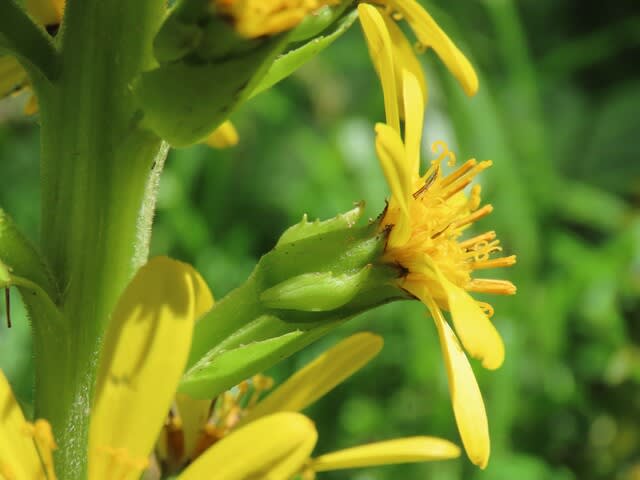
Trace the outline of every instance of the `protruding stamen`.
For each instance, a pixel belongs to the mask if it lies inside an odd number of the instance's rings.
[[[473,262],[482,262],[488,260],[491,254],[497,252],[502,252],[502,247],[498,244],[500,244],[499,240],[495,240],[490,242],[482,241],[478,242],[467,249],[466,254],[465,252],[464,257]]]
[[[490,231],[466,240],[459,243],[459,245],[463,250],[467,250],[477,244],[481,242],[488,242],[494,240],[496,237],[496,231]]]
[[[516,262],[516,255],[511,255],[511,256],[492,259],[474,262],[471,264],[471,268],[475,270],[484,269],[488,269],[506,267],[513,266]]]
[[[470,291],[493,294],[508,295],[512,295],[516,293],[517,289],[515,285],[509,281],[504,280],[484,279],[474,279],[467,284],[466,289]]]
[[[445,191],[443,191],[441,195],[444,200],[447,200],[465,188],[472,182],[472,178],[467,178],[452,185],[450,188]]]
[[[455,223],[455,227],[460,227],[474,222],[488,215],[493,211],[493,207],[491,204],[487,204],[466,217],[459,220]]]
[[[441,185],[444,187],[450,184],[454,181],[463,176],[464,174],[477,165],[476,159],[469,159],[456,170],[444,178],[443,179]]]
[[[445,185],[449,187],[446,194],[442,193],[444,198],[449,198],[454,194],[461,190],[465,187],[470,184],[474,177],[484,170],[488,168],[492,165],[492,161],[483,161],[473,166],[464,173],[452,181],[446,181],[452,176],[450,175],[442,181],[443,189]]]
[[[269,390],[273,387],[274,383],[273,378],[263,375],[259,374],[252,377],[251,382],[253,388],[253,392],[245,408],[247,410],[251,409],[257,403],[260,398],[261,394],[265,391]]]

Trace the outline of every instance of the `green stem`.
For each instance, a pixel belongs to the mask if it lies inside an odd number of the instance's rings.
[[[4,0],[0,12],[0,49],[17,57],[25,67],[37,69],[41,74],[51,80],[56,77],[58,68],[58,56],[51,39],[44,29],[34,23],[23,8],[16,4],[14,0]]]
[[[60,78],[55,83],[36,82],[41,114],[42,250],[61,292],[59,302],[65,328],[54,334],[46,321],[34,321],[34,347],[36,376],[35,415],[51,421],[59,448],[56,452],[56,467],[59,478],[80,479],[87,477],[87,444],[92,393],[102,333],[118,297],[141,260],[139,242],[147,242],[148,235],[138,235],[138,222],[142,206],[154,203],[144,195],[155,195],[156,189],[146,189],[154,159],[164,149],[160,139],[136,127],[139,115],[130,92],[130,86],[139,73],[152,66],[151,43],[164,13],[164,1],[157,0],[68,0],[62,31]]]

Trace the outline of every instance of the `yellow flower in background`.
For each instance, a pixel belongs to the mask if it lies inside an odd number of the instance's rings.
[[[473,158],[448,175],[444,175],[442,163],[447,157],[452,168],[456,159],[443,142],[436,142],[433,149],[441,153],[425,174],[420,175],[420,153],[425,101],[420,79],[415,76],[412,64],[405,66],[395,47],[388,29],[388,23],[377,9],[367,5],[359,5],[361,21],[372,55],[376,54],[377,69],[383,88],[387,123],[376,125],[376,150],[392,195],[380,221],[380,229],[391,229],[383,260],[406,269],[406,273],[398,285],[418,298],[428,307],[436,324],[446,364],[455,416],[466,451],[473,462],[483,468],[488,463],[490,444],[485,408],[475,377],[458,339],[466,350],[490,369],[498,368],[504,360],[504,347],[501,337],[489,319],[493,308],[488,304],[475,301],[468,292],[512,294],[517,290],[511,282],[501,280],[473,279],[470,274],[477,270],[514,265],[516,257],[489,258],[493,254],[502,250],[492,231],[464,240],[460,238],[472,224],[492,211],[491,204],[481,207],[480,186],[475,184],[468,196],[463,191],[478,173],[492,165],[490,161],[478,162]],[[458,338],[444,318],[443,311],[450,312]],[[400,111],[404,116],[404,129],[400,128]],[[458,78],[463,80],[470,77],[466,74]]]
[[[267,35],[274,35],[294,28],[308,15],[324,6],[338,4],[341,0],[212,0],[218,11],[232,19],[236,30],[241,35],[248,38],[254,38]]]
[[[209,147],[220,149],[228,148],[237,145],[239,138],[238,132],[232,123],[227,120],[214,130],[204,141]]]
[[[156,452],[164,474],[176,472],[212,449],[221,444],[238,429],[242,430],[275,415],[301,411],[316,401],[360,369],[379,353],[383,344],[382,337],[369,333],[358,333],[347,338],[325,352],[293,375],[263,399],[261,394],[273,386],[273,380],[262,375],[258,375],[222,395],[216,402],[194,400],[181,394],[177,397],[159,441]],[[460,449],[450,442],[438,438],[421,436],[389,440],[330,453],[314,458],[308,456],[304,466],[298,471],[306,478],[314,478],[315,472],[391,464],[449,459],[460,456]]]
[[[55,35],[62,20],[65,2],[65,0],[26,0],[25,6],[29,14],[38,24],[43,26],[51,35]],[[20,64],[14,57],[7,55],[0,55],[0,99],[12,94],[19,93],[29,85],[27,74]],[[25,114],[31,115],[37,112],[37,102],[35,96],[31,96],[25,106]]]

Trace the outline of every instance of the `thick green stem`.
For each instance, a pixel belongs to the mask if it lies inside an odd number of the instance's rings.
[[[35,414],[52,422],[58,446],[56,464],[59,477],[67,479],[87,478],[87,445],[91,399],[101,337],[113,306],[135,268],[134,259],[138,237],[138,221],[153,161],[162,148],[161,140],[137,127],[139,116],[129,88],[139,73],[152,65],[151,44],[164,12],[164,1],[158,0],[69,0],[67,4],[62,32],[60,79],[50,84],[36,84],[41,112],[42,250],[60,290],[60,297],[55,300],[62,312],[65,329],[54,332],[46,318],[34,318],[36,383]]]

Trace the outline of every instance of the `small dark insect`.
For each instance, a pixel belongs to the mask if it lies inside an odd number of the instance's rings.
[[[423,186],[417,191],[413,194],[414,199],[416,199],[423,193],[427,191],[430,186],[434,183],[437,178],[439,171],[439,166],[438,164],[432,173],[426,180],[424,186]]]

